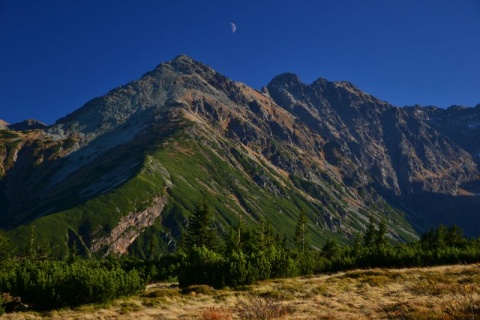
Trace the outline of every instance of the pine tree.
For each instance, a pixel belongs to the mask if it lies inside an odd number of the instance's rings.
[[[250,247],[257,248],[253,251],[264,251],[268,249],[274,242],[274,234],[272,226],[265,218],[261,218],[258,225],[254,231],[253,237],[251,238],[251,242]]]
[[[452,225],[454,226],[449,227],[446,233],[445,238],[446,245],[451,246],[456,246],[456,247],[464,245],[466,242],[463,234],[463,230],[458,226],[456,225]]]
[[[355,233],[353,239],[353,243],[351,249],[352,253],[354,257],[359,257],[361,254],[363,250],[363,246],[362,239],[361,235],[359,233]]]
[[[217,251],[219,244],[218,237],[213,226],[213,215],[207,200],[204,197],[197,205],[188,222],[187,228],[184,240],[183,242],[186,250],[190,250],[194,246],[201,247],[203,246],[210,250]]]
[[[448,230],[448,229],[445,225],[441,224],[440,224],[437,229],[434,233],[434,247],[438,249],[444,249],[447,245],[446,241]]]
[[[7,235],[4,231],[0,229],[0,264],[1,264],[7,260],[10,256],[11,252],[11,247],[9,239]]]
[[[375,244],[377,248],[380,248],[386,246],[388,243],[388,237],[387,239],[388,230],[387,223],[385,218],[383,218],[380,224],[376,233],[375,240]]]
[[[77,243],[77,241],[73,241],[73,245],[72,246],[67,249],[69,249],[68,253],[67,260],[69,263],[72,263],[76,261],[80,258]]]
[[[373,247],[373,246],[375,243],[377,231],[375,225],[373,216],[370,216],[370,221],[368,226],[366,230],[365,231],[363,238],[364,245],[367,247]]]
[[[238,252],[242,251],[243,247],[243,237],[244,237],[243,233],[244,233],[242,225],[240,220],[238,227],[231,227],[230,231],[226,240],[226,251],[227,253]]]
[[[322,253],[326,258],[331,260],[336,258],[339,255],[340,251],[340,247],[336,239],[334,238],[330,238],[332,239],[328,239],[322,249]]]
[[[244,228],[240,225],[237,230],[231,230],[231,231],[226,241],[228,255],[234,251],[241,252],[255,260],[255,257],[259,255],[262,256],[267,255],[273,251],[279,250],[282,248],[280,237],[274,233],[272,225],[264,218],[262,218],[258,221],[258,225],[253,228]]]
[[[295,233],[295,245],[297,249],[298,250],[303,253],[306,249],[308,246],[306,238],[308,233],[307,216],[304,208],[302,208],[296,228]]]
[[[148,249],[147,259],[149,260],[153,260],[157,257],[159,249],[154,237],[152,235],[149,240]]]

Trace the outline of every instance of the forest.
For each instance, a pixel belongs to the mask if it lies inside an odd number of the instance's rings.
[[[404,268],[480,262],[480,239],[469,239],[464,236],[461,227],[441,225],[424,233],[419,240],[411,243],[395,242],[388,236],[388,226],[386,220],[376,221],[372,218],[363,234],[358,234],[349,245],[341,245],[334,239],[327,241],[322,248],[316,248],[309,242],[308,221],[305,212],[301,211],[295,230],[294,245],[288,245],[286,239],[275,232],[267,220],[262,220],[254,227],[239,225],[232,227],[226,236],[222,238],[214,227],[214,216],[207,200],[201,200],[191,215],[176,251],[172,253],[158,252],[152,248],[145,259],[132,254],[120,256],[110,255],[106,258],[82,255],[73,246],[68,256],[61,260],[55,259],[41,246],[30,246],[22,252],[14,247],[5,231],[0,232],[0,313],[21,310],[49,310],[92,303],[102,303],[119,297],[132,295],[142,292],[150,282],[178,282],[180,287],[204,284],[214,288],[237,287],[272,278],[285,278],[357,269],[382,268]]]

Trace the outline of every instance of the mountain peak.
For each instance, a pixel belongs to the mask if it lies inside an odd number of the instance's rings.
[[[195,68],[199,66],[203,67],[207,67],[204,64],[197,61],[186,55],[179,55],[174,59],[167,63],[174,68],[179,70],[182,71],[186,69],[189,71],[194,71]]]
[[[8,126],[9,129],[19,131],[31,130],[40,129],[44,129],[48,126],[46,124],[40,121],[33,119],[28,119],[21,122],[9,125]]]
[[[204,64],[193,59],[189,56],[182,54],[167,62],[162,63],[155,68],[152,72],[146,73],[151,75],[160,72],[162,75],[164,71],[170,72],[172,71],[176,73],[187,74],[198,74],[203,75],[209,73],[215,73],[215,71],[210,67]]]
[[[180,54],[182,55],[179,55],[172,60],[172,62],[175,61],[190,62],[190,63],[195,61],[189,56],[185,54]]]
[[[271,81],[268,86],[272,85],[277,86],[282,85],[280,86],[285,86],[290,87],[299,85],[303,83],[299,76],[293,73],[292,73],[286,72],[288,73],[283,73],[274,77]]]

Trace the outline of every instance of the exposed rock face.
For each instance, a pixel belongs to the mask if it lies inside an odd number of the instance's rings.
[[[152,226],[156,219],[160,217],[163,210],[168,200],[166,196],[154,198],[151,206],[144,210],[139,212],[133,212],[121,218],[117,225],[111,231],[108,236],[94,239],[89,249],[93,252],[97,252],[105,248],[107,248],[105,255],[107,255],[112,252],[116,254],[123,254],[127,252],[128,248],[145,228]]]
[[[349,83],[343,82],[333,83],[320,79],[309,86],[302,83],[293,75],[282,75],[274,79],[267,87],[271,96],[277,104],[288,110],[303,122],[307,123],[311,129],[320,133],[325,141],[324,149],[327,161],[340,168],[348,181],[355,177],[354,182],[364,185],[373,184],[396,196],[425,191],[456,194],[458,185],[475,178],[478,174],[475,163],[470,154],[461,148],[446,136],[433,129],[428,118],[420,108],[414,110],[397,108],[364,93]]]
[[[368,221],[368,215],[388,216],[392,237],[409,240],[428,223],[458,223],[471,235],[478,235],[479,176],[480,146],[477,141],[480,125],[479,107],[440,109],[432,107],[397,108],[363,92],[349,82],[330,82],[322,78],[307,86],[294,73],[276,76],[261,92],[222,76],[209,67],[184,56],[158,66],[138,80],[113,90],[61,119],[54,125],[37,131],[11,132],[0,139],[0,161],[3,177],[0,183],[1,226],[12,228],[28,222],[43,223],[50,219],[64,219],[71,233],[80,234],[92,252],[107,247],[109,252],[124,253],[131,245],[142,241],[162,215],[164,234],[178,238],[179,226],[185,223],[192,200],[206,193],[216,200],[219,230],[226,230],[231,221],[244,220],[252,222],[274,215],[278,231],[294,223],[300,207],[307,208],[313,235],[318,244],[331,233],[339,233],[347,239]],[[136,210],[137,203],[154,203],[147,210]],[[167,190],[165,196],[157,197],[163,190]]]
[[[42,122],[37,120],[32,119],[28,119],[21,122],[9,125],[8,124],[8,128],[11,130],[23,131],[27,130],[44,129],[48,126]]]
[[[349,83],[343,82],[331,83],[321,78],[310,85],[303,84],[294,75],[282,75],[277,77],[267,86],[270,96],[281,106],[294,114],[311,128],[320,133],[326,141],[324,148],[326,160],[340,169],[344,178],[344,182],[351,185],[371,185],[381,194],[400,203],[404,206],[437,223],[461,223],[463,218],[471,223],[462,225],[472,234],[478,232],[478,218],[474,208],[478,202],[477,192],[473,190],[477,188],[478,175],[479,145],[475,138],[480,117],[478,108],[451,107],[447,110],[430,107],[397,108],[364,93]],[[450,204],[447,210],[441,208],[446,202]],[[475,205],[474,207],[464,206],[465,201]],[[463,209],[453,209],[455,202]],[[435,206],[431,207],[430,201],[435,202]],[[427,197],[431,200],[422,203]],[[467,199],[463,199],[468,194]]]

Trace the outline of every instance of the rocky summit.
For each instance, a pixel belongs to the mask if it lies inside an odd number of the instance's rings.
[[[368,226],[370,217],[387,221],[390,237],[403,241],[415,239],[428,228],[442,223],[460,225],[469,236],[480,236],[480,177],[478,167],[480,160],[480,105],[474,108],[395,107],[362,91],[349,82],[331,82],[321,78],[311,84],[305,84],[296,75],[288,73],[277,76],[260,91],[221,75],[209,67],[186,56],[180,56],[169,62],[163,63],[137,80],[94,99],[49,127],[34,120],[15,125],[0,124],[0,225],[20,240],[33,233],[38,241],[49,244],[56,255],[64,255],[73,244],[85,252],[122,254],[130,251],[142,254],[153,245],[173,251],[193,209],[200,199],[207,198],[215,215],[216,230],[223,235],[238,224],[255,225],[268,220],[277,233],[291,241],[300,212],[305,209],[313,247],[319,247],[332,236],[346,243]]]

